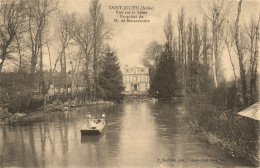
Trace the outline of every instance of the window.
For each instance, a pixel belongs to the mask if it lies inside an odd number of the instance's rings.
[[[128,82],[129,82],[129,76],[126,76],[126,77],[125,81]]]
[[[146,77],[147,76],[143,75],[141,77],[141,82],[146,82]]]
[[[135,75],[133,78],[133,82],[136,82],[137,81],[137,77]]]

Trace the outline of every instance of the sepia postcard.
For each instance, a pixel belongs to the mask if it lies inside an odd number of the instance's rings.
[[[259,167],[259,127],[260,115],[259,90],[260,0],[110,0],[0,0],[0,168],[18,167],[31,168],[115,168],[176,168]]]

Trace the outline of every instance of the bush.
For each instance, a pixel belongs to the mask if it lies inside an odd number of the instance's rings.
[[[214,89],[212,93],[212,96],[209,96],[211,101],[211,104],[217,107],[221,110],[226,110],[227,104],[227,97],[228,93],[227,91],[227,87],[225,83],[221,83],[218,88]]]
[[[19,112],[27,110],[31,102],[32,97],[33,93],[32,84],[32,76],[24,72],[17,72],[15,73],[3,73],[1,74],[0,87],[0,100],[1,106],[8,109],[8,111],[12,113]]]
[[[221,86],[221,87],[213,91],[212,94],[196,95],[194,94],[189,96],[186,101],[186,106],[189,112],[188,116],[188,120],[192,123],[196,123],[199,129],[201,129],[207,132],[213,133],[223,139],[229,140],[231,142],[235,142],[238,148],[247,153],[257,153],[258,137],[258,126],[259,122],[249,118],[243,117],[237,114],[237,111],[233,111],[234,103],[239,104],[239,102],[234,102],[239,100],[239,96],[238,94],[237,99],[233,97],[236,100],[231,101],[234,88],[230,87]]]

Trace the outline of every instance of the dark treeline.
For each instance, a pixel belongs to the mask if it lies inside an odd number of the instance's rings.
[[[184,7],[179,10],[177,18],[172,18],[171,13],[166,17],[164,25],[162,25],[166,41],[163,45],[154,40],[147,46],[143,63],[150,68],[150,73],[151,83],[150,94],[159,98],[171,98],[175,96],[186,96],[186,107],[189,111],[188,118],[191,124],[200,130],[212,133],[223,139],[227,139],[229,146],[233,147],[231,153],[238,156],[242,156],[257,164],[254,159],[247,156],[249,155],[257,157],[258,151],[257,143],[258,141],[258,122],[251,119],[239,116],[237,112],[259,101],[258,89],[259,77],[257,72],[258,68],[258,53],[259,31],[260,13],[258,18],[251,18],[251,22],[245,23],[241,23],[240,18],[242,0],[237,3],[230,1],[212,1],[207,0],[199,2],[199,7],[203,17],[203,21],[199,23],[196,18],[186,18]],[[229,57],[233,73],[233,80],[227,81],[223,70],[222,57]],[[229,16],[231,8],[236,9],[237,13],[235,20],[230,20]],[[233,60],[238,59],[238,64]]]
[[[0,68],[0,107],[5,108],[12,112],[16,112],[23,111],[27,109],[34,109],[52,101],[57,98],[63,101],[70,99],[75,99],[83,101],[96,101],[100,99],[105,99],[111,101],[120,101],[122,98],[122,75],[119,68],[119,64],[116,58],[115,52],[112,52],[107,42],[111,36],[111,30],[105,19],[101,9],[101,5],[98,0],[91,0],[89,4],[89,10],[83,15],[76,13],[67,13],[59,9],[59,0],[12,0],[2,2],[0,9],[0,39],[1,43]],[[105,81],[114,83],[108,86],[104,85],[103,75],[105,79],[109,75],[114,76],[117,81]],[[46,68],[43,59],[49,60],[49,69]],[[3,67],[9,68],[8,72],[2,71]],[[51,53],[51,48],[55,48],[56,53]],[[109,62],[109,67],[102,62]],[[104,69],[109,70],[104,74]],[[10,71],[10,64],[12,70]]]
[[[163,28],[166,39],[166,44],[160,44],[155,41],[151,42],[146,49],[145,57],[143,61],[146,66],[150,67],[151,81],[152,79],[150,93],[159,97],[165,97],[196,93],[206,93],[218,88],[222,83],[228,87],[233,87],[237,89],[236,93],[242,96],[240,104],[247,106],[258,101],[257,80],[257,71],[258,67],[257,60],[258,56],[259,26],[259,18],[254,19],[252,18],[250,24],[241,26],[237,25],[236,21],[232,21],[227,18],[228,14],[231,9],[231,2],[224,2],[226,6],[214,12],[221,13],[221,17],[216,20],[212,20],[210,16],[214,17],[215,13],[208,13],[201,7],[205,16],[201,25],[197,23],[196,18],[186,20],[184,8],[179,11],[176,27],[178,31],[177,35],[174,34],[175,27],[170,13],[165,20],[165,24]],[[234,76],[232,81],[227,82],[225,78],[221,61],[221,57],[228,56],[231,63]],[[239,62],[239,70],[233,65],[236,58]],[[212,7],[218,8],[221,3],[212,2]],[[236,38],[236,34],[240,35]],[[249,63],[245,64],[246,60]],[[161,79],[159,82],[157,79]]]

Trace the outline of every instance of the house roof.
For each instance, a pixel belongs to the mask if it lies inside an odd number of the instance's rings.
[[[51,84],[49,83],[53,83],[55,86],[62,87],[66,84],[67,85],[72,85],[72,81],[73,79],[72,75],[75,75],[71,73],[68,74],[68,72],[65,78],[65,75],[59,72],[56,72],[52,75],[48,73],[45,74],[44,77],[45,82]],[[80,73],[74,80],[75,80],[75,84],[77,87],[84,86],[85,86],[85,81],[84,74]],[[66,81],[65,79],[66,77]]]
[[[255,120],[260,120],[260,107],[259,109],[260,105],[260,102],[258,102],[245,109],[239,112],[238,114],[243,116],[251,118]]]

